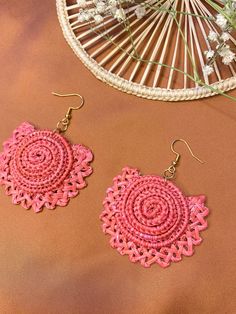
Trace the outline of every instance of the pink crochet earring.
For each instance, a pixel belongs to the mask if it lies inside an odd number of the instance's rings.
[[[193,254],[194,246],[200,244],[202,240],[200,232],[208,227],[205,218],[209,212],[208,208],[204,206],[205,200],[205,196],[190,196],[186,197],[176,185],[169,181],[175,177],[176,167],[180,159],[180,154],[174,150],[174,144],[178,141],[185,143],[193,157],[202,163],[202,161],[194,155],[189,145],[185,140],[180,139],[174,141],[171,146],[172,151],[176,154],[176,158],[172,163],[170,167],[164,171],[163,177],[154,175],[141,175],[140,171],[136,169],[127,167],[122,170],[122,173],[114,178],[112,187],[108,188],[106,193],[106,197],[103,203],[104,208],[100,217],[103,223],[102,228],[104,233],[110,235],[110,245],[117,250],[122,255],[128,255],[131,262],[140,262],[142,266],[148,267],[155,263],[159,264],[162,267],[167,267],[173,262],[177,262],[181,260],[183,255],[190,256]]]
[[[69,107],[67,113],[63,119],[58,122],[55,130],[38,130],[31,124],[26,121],[13,131],[13,135],[3,144],[4,151],[0,154],[0,184],[5,186],[5,190],[6,194],[12,197],[13,204],[19,204],[28,209],[33,208],[35,212],[39,212],[45,207],[49,209],[53,209],[57,206],[66,206],[71,198],[76,196],[82,188],[86,186],[85,178],[92,173],[92,169],[89,164],[93,158],[92,152],[87,148],[80,144],[71,145],[66,138],[62,135],[67,129],[70,123],[72,110],[80,109],[84,105],[84,100],[82,96],[78,94],[71,94],[61,95],[53,92],[54,95],[63,97],[72,96],[77,96],[81,98],[81,103],[79,107]]]

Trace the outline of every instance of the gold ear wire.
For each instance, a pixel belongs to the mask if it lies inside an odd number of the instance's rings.
[[[66,131],[67,130],[70,123],[71,118],[72,118],[71,114],[72,110],[79,110],[84,104],[84,98],[79,94],[75,93],[65,94],[61,94],[54,92],[51,93],[55,96],[62,97],[69,97],[76,96],[80,98],[81,100],[81,104],[77,107],[69,107],[67,112],[64,118],[60,120],[57,124],[55,131],[54,129],[55,133],[57,131],[60,133],[62,133]]]
[[[190,146],[187,141],[186,141],[183,139],[177,139],[173,141],[171,145],[171,149],[174,154],[176,154],[177,157],[175,158],[178,159],[180,158],[180,154],[176,151],[175,151],[174,147],[175,143],[179,141],[184,143],[187,147],[192,157],[196,159],[198,161],[203,164],[205,162],[203,161],[196,156],[194,154]]]
[[[174,148],[175,143],[179,141],[179,142],[183,142],[187,147],[192,157],[198,161],[199,162],[203,164],[205,162],[203,161],[195,155],[194,154],[188,142],[183,139],[175,139],[171,144],[171,150],[176,156],[176,158],[171,164],[164,172],[164,178],[169,180],[174,178],[175,177],[176,167],[178,164],[181,156]]]
[[[61,94],[54,92],[51,93],[55,96],[62,97],[69,97],[76,96],[80,98],[81,99],[81,103],[80,106],[76,107],[69,107],[69,110],[77,110],[81,108],[82,108],[82,107],[84,104],[84,98],[79,94],[75,93],[65,94]]]

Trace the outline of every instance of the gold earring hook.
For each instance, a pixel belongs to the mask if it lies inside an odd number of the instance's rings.
[[[67,112],[64,118],[60,120],[57,124],[55,131],[54,129],[55,133],[57,130],[60,134],[61,133],[65,132],[68,128],[72,116],[71,115],[72,110],[79,110],[84,104],[84,98],[79,94],[75,93],[65,94],[61,94],[54,92],[51,93],[55,96],[62,97],[69,97],[76,96],[80,98],[81,100],[81,104],[77,107],[69,107]]]
[[[175,143],[179,142],[183,142],[187,147],[192,157],[198,161],[199,162],[203,164],[205,162],[203,161],[195,155],[194,154],[188,142],[183,139],[175,139],[171,144],[171,150],[176,156],[176,158],[169,167],[164,172],[164,178],[169,180],[174,178],[175,177],[176,167],[177,166],[181,156],[174,148]]]
[[[179,140],[179,142],[183,142],[187,147],[192,157],[198,161],[203,164],[205,162],[203,161],[196,156],[194,154],[190,146],[187,141],[186,141],[183,139],[177,139],[173,141],[171,145],[171,149],[174,154],[176,154],[176,159],[178,163],[178,159],[179,160],[181,155],[174,149],[175,142],[176,144]]]
[[[61,94],[54,92],[51,93],[55,96],[62,97],[71,97],[76,96],[80,98],[81,99],[81,103],[80,106],[76,107],[69,107],[69,109],[73,110],[77,110],[81,108],[82,108],[82,107],[84,104],[84,99],[80,94],[76,93],[65,94]]]

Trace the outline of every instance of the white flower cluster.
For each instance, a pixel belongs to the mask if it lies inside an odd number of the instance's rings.
[[[134,4],[136,0],[91,0],[93,1],[87,0],[77,0],[77,3],[80,9],[79,11],[78,20],[79,22],[94,21],[97,25],[103,22],[105,16],[111,15],[115,17],[119,22],[126,21],[126,11],[122,8],[122,4]],[[145,5],[139,4],[134,12],[139,19],[145,16],[146,12]]]
[[[228,21],[223,14],[217,14],[215,21],[222,33],[217,33],[211,30],[208,36],[209,41],[215,45],[215,50],[211,50],[205,51],[205,55],[207,60],[207,64],[203,67],[203,71],[207,76],[214,72],[213,65],[216,57],[220,56],[223,64],[228,65],[236,59],[236,55],[230,48],[227,42],[230,38],[230,33],[232,30],[232,26],[229,20],[234,20],[236,15],[236,0],[222,0],[225,6],[223,10],[226,16],[230,18]]]

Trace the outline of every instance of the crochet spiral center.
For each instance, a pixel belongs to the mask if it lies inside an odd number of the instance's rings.
[[[57,133],[50,131],[36,131],[25,136],[16,148],[14,153],[14,157],[10,163],[10,171],[14,181],[19,186],[25,191],[30,192],[45,192],[50,191],[58,187],[68,175],[71,169],[73,162],[73,155],[71,146],[64,137]]]
[[[184,231],[188,223],[189,213],[185,198],[177,187],[171,183],[160,177],[154,176],[140,176],[135,182],[129,185],[126,189],[120,207],[120,215],[117,216],[117,222],[121,230],[127,237],[129,239],[138,245],[148,248],[159,248],[173,243]]]

